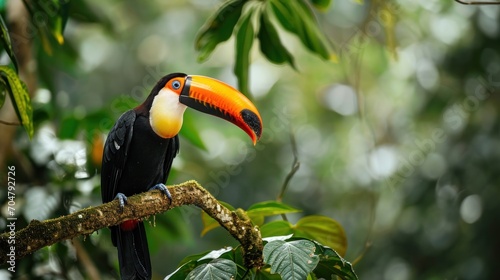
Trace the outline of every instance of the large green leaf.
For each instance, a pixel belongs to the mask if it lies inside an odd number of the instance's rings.
[[[179,267],[172,273],[165,278],[166,279],[175,280],[180,279],[185,280],[183,279],[187,279],[188,275],[197,267],[210,262],[211,260],[220,258],[233,261],[234,255],[234,249],[230,248],[226,248],[219,250],[212,251],[208,251],[198,254],[189,256],[183,259],[180,263]]]
[[[275,201],[263,201],[265,202],[260,202],[253,205],[249,207],[246,213],[250,218],[254,224],[259,226],[263,223],[264,217],[284,214],[298,212],[302,211],[293,207],[283,203]]]
[[[176,271],[167,276],[165,279],[175,280],[180,279],[189,279],[188,274],[192,272],[196,268],[202,266],[207,267],[203,264],[207,264],[214,260],[228,260],[232,262],[236,265],[237,271],[237,276],[230,279],[246,279],[253,274],[252,272],[248,273],[248,269],[244,265],[243,252],[241,245],[234,248],[229,247],[218,250],[211,251],[186,257],[180,264]],[[201,278],[195,278],[198,279],[203,279]]]
[[[12,47],[12,42],[9,35],[7,27],[4,21],[2,16],[0,14],[0,26],[1,30],[0,34],[1,38],[1,44],[3,48],[7,53],[9,57],[14,65],[17,73],[18,69],[18,63]],[[0,103],[0,109],[1,107],[1,103]]]
[[[260,47],[261,51],[265,56],[268,60],[276,64],[282,64],[286,62],[290,64],[295,69],[294,61],[293,57],[283,45],[281,42],[277,32],[272,23],[269,17],[268,9],[261,13],[260,20],[260,25],[258,35],[257,35],[260,43]]]
[[[313,242],[306,240],[299,240],[288,242],[277,240],[267,243],[264,247],[263,254],[264,258],[264,262],[271,266],[271,273],[279,273],[283,279],[291,280],[298,279],[306,279],[308,274],[313,271],[319,261],[319,257],[315,253],[316,247]]]
[[[334,274],[345,280],[357,280],[358,278],[353,269],[352,265],[344,259],[334,250],[326,246],[324,246],[316,242],[315,244],[317,253],[320,257],[319,263],[313,271],[317,278],[330,279],[335,279]]]
[[[234,68],[234,72],[238,79],[238,85],[239,89],[243,94],[248,95],[249,93],[249,75],[250,53],[252,46],[254,38],[254,31],[251,19],[252,19],[253,9],[250,9],[243,17],[239,26],[236,38],[236,60]]]
[[[308,17],[313,20],[315,20],[315,15],[313,11],[309,8],[309,4],[305,2],[307,1],[305,0],[295,0],[297,4],[302,6],[302,7],[305,12],[306,13],[302,14]]]
[[[296,237],[302,237],[317,241],[334,249],[342,255],[345,255],[347,248],[347,238],[341,225],[337,221],[325,216],[313,215],[304,217],[298,221],[296,225],[292,225],[287,221],[274,221],[266,224],[261,227],[261,233],[263,237],[277,236],[282,235],[292,234]]]
[[[302,1],[300,0],[292,0],[288,1],[282,0],[270,0],[269,3],[276,17],[280,23],[286,30],[297,35],[305,47],[306,47],[311,51],[326,60],[332,59],[326,39],[319,29],[313,17],[307,16],[303,16],[311,13],[310,9],[307,5],[303,5],[296,1]]]
[[[279,221],[273,221],[265,224],[260,228],[262,237],[268,237],[285,235],[294,234],[293,226],[287,221],[281,220],[277,220]]]
[[[164,279],[173,280],[183,280],[187,279],[188,274],[191,273],[196,266],[197,262],[196,260],[193,260],[186,262],[179,267],[173,272],[165,277]]]
[[[33,114],[30,97],[26,85],[19,78],[15,71],[11,68],[7,66],[0,66],[0,78],[3,85],[8,91],[11,96],[12,101],[16,112],[22,124],[26,130],[30,138],[33,138],[34,130],[32,116]]]
[[[215,14],[215,15],[206,22],[199,32],[195,40],[195,47],[200,53],[198,57],[198,61],[205,61],[210,55],[218,44],[227,40],[231,37],[233,30],[241,15],[243,6],[244,6],[245,2],[244,0],[232,0],[224,3]]]
[[[234,279],[237,273],[237,269],[236,265],[233,261],[225,259],[214,259],[208,263],[200,265],[191,271],[185,279],[194,279],[201,280],[205,279],[210,280],[219,280]]]
[[[343,256],[345,255],[347,248],[347,238],[343,229],[341,225],[335,220],[325,216],[315,215],[307,216],[300,219],[294,227],[296,236],[306,237],[317,241],[322,244],[326,245],[334,249],[338,252]]]
[[[263,238],[264,242],[272,243],[277,241],[282,243],[284,242],[291,243],[289,242],[305,241],[313,243],[315,250],[310,254],[319,257],[319,262],[313,270],[314,276],[312,279],[336,279],[335,275],[346,280],[354,280],[358,279],[351,264],[340,256],[336,251],[329,247],[321,244],[319,242],[302,237],[292,237],[292,234],[287,236],[277,236],[269,238]],[[265,272],[262,279],[266,279],[266,274]],[[267,253],[265,253],[266,247],[264,249],[264,255]],[[265,262],[269,264],[266,259]]]
[[[276,17],[282,26],[288,31],[292,33],[296,33],[299,25],[300,27],[300,19],[298,19],[301,15],[294,15],[288,4],[284,1],[278,0],[270,0],[266,3],[268,3],[273,11]],[[293,1],[295,0],[290,0]]]
[[[182,266],[188,263],[193,261],[197,261],[201,258],[207,255],[213,251],[204,251],[204,252],[188,256],[181,260],[179,266]]]

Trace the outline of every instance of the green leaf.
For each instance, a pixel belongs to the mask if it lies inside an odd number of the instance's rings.
[[[52,55],[51,41],[55,40],[60,45],[64,43],[63,31],[69,15],[69,7],[70,1],[54,0],[39,0],[41,1],[24,0],[25,5],[31,16],[34,19],[33,22],[36,27],[43,45],[45,52]]]
[[[227,247],[218,250],[214,250],[209,252],[205,255],[200,258],[199,259],[199,260],[212,259],[217,259],[223,257],[221,256],[228,253],[232,253],[233,249],[232,247]]]
[[[299,220],[296,225],[292,225],[287,221],[274,221],[266,224],[261,227],[261,233],[263,237],[277,236],[282,235],[294,234],[295,237],[302,237],[317,241],[337,250],[343,257],[347,249],[347,239],[344,231],[341,225],[337,221],[325,216],[314,215],[312,216],[307,216]]]
[[[230,279],[234,279],[237,272],[236,264],[232,261],[225,259],[214,259],[208,263],[200,265],[191,271],[185,279],[203,279],[216,280],[218,279],[223,280]]]
[[[12,101],[16,112],[21,122],[28,134],[31,139],[33,137],[34,131],[32,116],[33,114],[30,97],[26,85],[19,78],[15,71],[11,68],[7,66],[0,66],[0,77],[5,87],[8,91],[11,96]]]
[[[324,59],[330,59],[330,54],[327,43],[326,44],[326,39],[322,33],[319,29],[316,22],[310,17],[298,17],[302,19],[301,24],[303,25],[299,28],[300,32],[298,34],[303,44],[311,51],[317,54]],[[296,14],[298,15],[310,12],[309,7],[304,6],[292,1],[290,6],[295,9]]]
[[[202,228],[201,236],[203,236],[210,231],[220,226],[220,224],[215,220],[203,211],[202,212],[201,217],[203,225],[203,230]],[[234,212],[235,208],[229,204],[225,202],[221,201],[218,202],[230,210]]]
[[[246,212],[252,221],[257,225],[261,225],[263,223],[258,223],[255,221],[263,221],[263,217],[289,213],[300,212],[301,210],[292,207],[283,203],[275,201],[266,201],[257,203],[249,207]]]
[[[224,3],[215,14],[215,15],[206,22],[197,35],[195,42],[195,47],[200,53],[198,57],[199,62],[205,61],[210,55],[218,44],[227,40],[231,37],[233,30],[241,15],[243,6],[244,6],[245,2],[244,0],[232,0]]]
[[[262,237],[266,237],[277,236],[293,234],[294,233],[293,226],[287,221],[280,220],[271,222],[265,224],[260,228]]]
[[[192,260],[185,263],[179,267],[173,272],[165,277],[164,279],[173,280],[183,280],[187,279],[188,274],[193,271],[193,270],[196,266],[197,262],[196,260]]]
[[[286,62],[290,64],[295,69],[294,61],[293,57],[288,51],[282,44],[280,40],[277,32],[270,20],[267,10],[261,13],[260,22],[260,26],[258,34],[258,40],[259,38],[261,52],[265,55],[268,60],[276,64],[282,64]]]
[[[330,0],[310,0],[313,5],[319,10],[326,11],[330,6],[332,1]]]
[[[18,69],[18,63],[12,47],[12,42],[6,25],[4,21],[2,16],[0,14],[0,26],[1,30],[0,34],[1,38],[1,44],[3,48],[7,53],[9,57],[14,65],[17,73]],[[0,105],[1,108],[1,105],[3,102]]]
[[[190,143],[199,148],[203,150],[207,151],[207,149],[199,133],[200,130],[196,127],[195,120],[192,115],[193,114],[185,113],[184,116],[183,121],[183,125],[180,134],[187,139]]]
[[[248,95],[249,93],[249,78],[250,50],[251,50],[254,38],[254,31],[253,26],[251,20],[253,12],[253,9],[250,9],[243,17],[239,26],[236,38],[236,60],[234,68],[234,72],[238,79],[238,85],[239,89],[243,94]]]
[[[180,263],[179,267],[172,273],[164,279],[170,279],[174,280],[179,279],[183,279],[181,280],[187,279],[188,274],[192,272],[196,267],[210,262],[211,260],[219,258],[233,261],[236,249],[228,248],[224,248],[219,250],[209,251],[204,252],[199,254],[189,256],[183,259]]]
[[[302,16],[305,14],[310,14],[311,12],[310,8],[306,5],[302,5],[298,2],[299,0],[292,1],[278,0],[270,0],[270,4],[275,15],[278,20],[283,27],[290,32],[296,34],[302,42],[304,46],[324,59],[327,60],[331,59],[331,55],[329,49],[326,39],[319,29],[313,17],[307,16]]]
[[[188,256],[181,260],[180,264],[179,265],[181,266],[185,264],[193,261],[197,261],[211,252],[213,251],[204,251],[204,252]]]
[[[267,242],[272,242],[278,240],[285,241],[290,240],[293,236],[293,234],[287,234],[289,235],[284,235],[268,237],[262,238],[263,241],[269,243]]]
[[[297,15],[294,15],[288,4],[283,1],[279,0],[269,0],[268,3],[273,11],[276,17],[282,26],[288,31],[292,33],[297,33],[297,27],[300,26],[300,20]]]
[[[338,252],[343,256],[345,255],[347,248],[347,238],[343,229],[341,225],[335,220],[325,216],[315,215],[307,216],[299,220],[294,227],[296,235],[294,236],[299,236],[309,238],[317,241],[322,244],[326,245],[334,249]]]
[[[263,250],[264,262],[271,266],[271,273],[279,273],[283,279],[306,279],[308,274],[315,268],[319,261],[319,257],[314,254],[316,247],[314,243],[306,240],[299,240],[288,242],[278,240],[270,242],[265,245]]]
[[[301,210],[295,208],[284,203],[275,201],[263,201],[265,202],[261,202],[254,204],[248,208],[247,213],[257,214],[267,216],[276,215],[295,212],[300,212]]]
[[[334,250],[328,247],[315,242],[316,251],[320,257],[319,263],[313,271],[317,278],[330,279],[334,279],[333,275],[336,275],[343,279],[348,280],[357,280],[358,278],[351,264],[344,259]]]
[[[306,15],[312,20],[316,20],[316,19],[315,15],[313,11],[306,2],[306,0],[295,0],[298,5],[302,6],[302,8],[305,12],[305,16]]]

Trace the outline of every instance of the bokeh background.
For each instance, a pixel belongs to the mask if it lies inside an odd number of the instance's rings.
[[[295,138],[300,168],[291,181],[283,201],[304,211],[290,216],[292,222],[304,215],[321,214],[336,219],[344,227],[348,240],[347,260],[355,263],[355,270],[361,279],[499,279],[498,254],[500,247],[500,124],[498,120],[500,81],[500,6],[466,6],[451,0],[399,1],[335,0],[327,11],[316,13],[319,26],[331,43],[335,55],[328,62],[309,52],[296,37],[280,29],[280,38],[295,58],[297,69],[270,64],[254,44],[251,56],[250,81],[251,97],[261,112],[264,123],[263,139],[254,147],[243,133],[228,123],[188,110],[185,117],[189,126],[182,131],[181,149],[168,182],[173,185],[194,178],[221,200],[244,209],[256,202],[275,199],[294,160],[291,137]],[[193,42],[198,31],[222,2],[213,0],[167,1],[87,1],[74,1],[64,35],[64,45],[52,44],[52,54],[47,54],[37,37],[33,37],[33,77],[35,136],[31,142],[21,127],[11,136],[14,149],[2,157],[1,168],[16,166],[18,212],[24,224],[33,219],[43,220],[100,204],[99,174],[100,148],[106,133],[121,113],[141,103],[159,78],[171,72],[207,75],[235,85],[234,67],[234,38],[218,46],[208,61],[199,64]],[[90,279],[89,269],[95,269],[104,280],[116,278],[117,257],[106,230],[46,248],[18,262],[18,279]],[[180,260],[191,254],[237,244],[224,230],[217,229],[200,238],[202,226],[199,209],[184,207],[155,217],[156,226],[147,226],[155,276],[159,279],[174,271]],[[3,212],[7,204],[6,192],[0,192]],[[0,220],[0,228],[6,228],[5,220]]]

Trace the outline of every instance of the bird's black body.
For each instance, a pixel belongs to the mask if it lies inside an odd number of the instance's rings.
[[[102,171],[103,176],[102,180],[103,186],[101,190],[103,202],[107,202],[112,201],[116,196],[118,192],[128,196],[146,191],[152,187],[159,183],[165,183],[169,173],[172,162],[179,150],[179,141],[177,135],[173,138],[162,138],[153,132],[150,126],[148,116],[136,111],[139,109],[134,109],[123,114],[110,132],[105,144]]]
[[[101,192],[103,203],[112,201],[118,193],[129,196],[146,191],[158,184],[166,182],[173,160],[179,149],[179,141],[177,135],[173,138],[161,138],[152,130],[149,121],[149,112],[142,105],[123,114],[112,129],[109,134],[105,144],[102,169],[102,185]],[[132,230],[125,230],[119,226],[111,227],[113,245],[118,247],[118,252],[122,279],[151,279],[151,267],[146,235],[143,223],[139,222]]]
[[[147,191],[153,188],[158,188],[171,199],[169,192],[162,184],[166,183],[173,161],[179,150],[179,140],[177,135],[181,129],[184,110],[189,107],[208,114],[220,117],[238,126],[250,136],[255,144],[262,132],[262,121],[256,108],[244,95],[228,85],[213,79],[201,76],[191,76],[181,73],[173,73],[161,78],[145,101],[139,106],[123,114],[111,130],[105,143],[102,166],[101,183],[101,192],[103,203],[119,198],[122,210],[128,196]],[[148,247],[144,225],[141,221],[131,220],[111,228],[112,242],[118,249],[121,279],[151,279],[152,274]]]

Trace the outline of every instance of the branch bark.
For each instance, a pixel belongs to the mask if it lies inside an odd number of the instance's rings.
[[[172,197],[172,202],[159,191],[146,192],[129,197],[122,214],[119,210],[119,205],[117,200],[99,206],[87,208],[66,216],[43,221],[34,220],[26,227],[14,233],[7,232],[0,235],[0,263],[6,263],[9,259],[8,254],[12,251],[10,246],[15,246],[15,258],[19,259],[42,248],[67,239],[71,239],[83,235],[89,235],[102,228],[117,225],[129,219],[140,219],[164,212],[176,207],[184,205],[194,205],[199,207],[209,215],[220,223],[243,247],[245,264],[249,268],[255,267],[259,268],[263,265],[262,252],[263,246],[259,229],[248,220],[240,218],[237,214],[224,207],[207,191],[195,181],[188,181],[181,184],[168,187]],[[15,240],[15,245],[8,244],[12,235]]]

